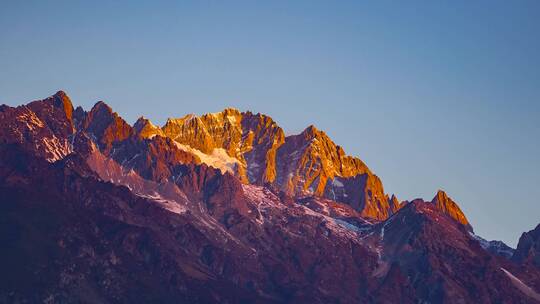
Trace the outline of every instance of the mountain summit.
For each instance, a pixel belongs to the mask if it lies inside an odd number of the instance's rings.
[[[197,116],[190,114],[178,119],[169,118],[162,128],[154,126],[150,121],[139,119],[135,125],[142,137],[149,138],[156,136],[165,136],[176,142],[180,148],[199,156],[204,163],[231,172],[244,183],[271,187],[292,196],[318,196],[348,204],[366,217],[380,220],[385,219],[399,208],[395,200],[391,200],[385,193],[381,182],[360,159],[346,155],[343,149],[337,145],[323,132],[311,125],[299,135],[285,136],[282,128],[271,118],[265,115],[239,111],[231,108],[220,112]]]
[[[322,131],[311,125],[299,134],[289,136],[268,116],[230,109],[200,116],[192,115],[169,119],[161,128],[142,116],[132,126],[102,100],[88,111],[73,106],[67,94],[61,91],[50,97],[17,107],[0,106],[0,242],[0,303],[7,303],[433,303],[535,303],[540,301],[539,227],[522,235],[516,251],[499,241],[487,241],[474,234],[472,226],[456,202],[440,189],[431,201],[417,200],[400,202],[395,195],[387,195],[379,178],[358,158],[348,155]]]

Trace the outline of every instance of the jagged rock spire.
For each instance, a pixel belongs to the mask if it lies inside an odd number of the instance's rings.
[[[142,116],[138,118],[133,127],[135,132],[139,137],[144,138],[150,138],[157,135],[164,137],[165,137],[165,135],[162,130],[158,126],[154,125],[151,121],[143,116]]]
[[[446,214],[458,222],[469,228],[472,232],[472,227],[469,223],[466,217],[456,202],[454,202],[443,190],[439,190],[435,196],[432,200],[431,203],[436,205],[437,209]]]

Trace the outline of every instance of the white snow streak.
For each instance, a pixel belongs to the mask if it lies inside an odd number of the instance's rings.
[[[68,141],[64,140],[59,140],[54,134],[52,138],[43,137],[43,142],[45,149],[51,156],[46,158],[47,161],[52,162],[62,159],[66,156],[72,152],[72,148]]]
[[[189,152],[199,157],[201,161],[209,166],[219,169],[223,173],[228,171],[233,174],[236,168],[236,167],[241,165],[240,161],[233,157],[229,156],[225,150],[221,148],[214,148],[211,154],[207,154],[201,151],[190,146],[181,144],[175,141],[176,146],[180,149],[184,151]]]
[[[178,214],[182,214],[186,212],[188,210],[183,206],[182,206],[176,202],[168,200],[167,200],[162,197],[157,193],[155,192],[151,195],[136,194],[138,195],[138,196],[146,198],[151,200],[157,203],[163,208],[174,213]]]
[[[538,301],[540,301],[540,294],[536,292],[530,287],[524,283],[519,279],[505,269],[501,267],[500,269],[509,277],[514,286],[526,295]]]

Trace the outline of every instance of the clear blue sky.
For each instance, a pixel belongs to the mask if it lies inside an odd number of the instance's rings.
[[[540,222],[540,1],[408,1],[404,2],[320,1],[149,1],[145,4],[132,1],[7,1],[0,6],[0,103],[15,105],[50,95],[59,89],[66,90],[76,104],[88,109],[98,100],[104,100],[131,123],[142,114],[161,125],[168,117],[177,117],[189,113],[215,112],[230,106],[271,115],[289,134],[298,132],[311,123],[324,130],[350,154],[359,156],[382,178],[387,192],[397,194],[400,199],[432,198],[438,188],[446,190],[462,207],[478,234],[490,239],[501,239],[514,246],[521,232],[531,229]]]

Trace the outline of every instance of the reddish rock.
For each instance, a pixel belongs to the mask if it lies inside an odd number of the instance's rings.
[[[94,105],[90,112],[87,113],[83,126],[83,130],[95,137],[100,147],[108,154],[112,149],[114,143],[120,142],[130,137],[133,133],[132,127],[119,117],[117,113],[113,112],[111,108],[102,101],[100,101]]]
[[[447,195],[443,190],[439,190],[436,195],[432,200],[431,203],[435,205],[438,209],[459,223],[465,226],[472,231],[472,227],[469,223],[467,219],[457,204],[449,197]]]
[[[521,263],[533,265],[540,268],[540,223],[536,228],[528,232],[524,232],[521,236],[518,243],[517,247],[512,258],[515,261]]]
[[[158,127],[154,125],[147,119],[143,117],[140,117],[136,122],[133,127],[136,135],[142,138],[151,138],[155,136],[158,136],[165,137],[165,135],[162,130]]]
[[[200,119],[195,130],[206,130],[214,144],[232,154],[240,146],[247,176],[238,171],[233,174],[203,164],[196,151],[185,149],[167,135],[163,136],[143,118],[132,128],[101,102],[88,113],[79,108],[71,112],[65,94],[54,97],[16,108],[0,105],[0,246],[0,302],[13,303],[53,302],[66,303],[83,302],[226,303],[531,303],[540,297],[540,270],[537,264],[539,227],[523,235],[512,261],[485,246],[486,241],[476,236],[457,204],[442,191],[430,203],[419,199],[400,203],[395,196],[386,197],[379,179],[359,160],[348,156],[322,132],[311,127],[301,134],[281,139],[280,130],[269,118],[229,110]],[[276,156],[275,180],[266,169],[256,171],[253,166]],[[283,172],[297,174],[291,189],[283,183]],[[50,142],[67,143],[65,151]],[[193,127],[186,121],[175,126]]]
[[[311,126],[298,135],[285,137],[282,129],[268,116],[239,111],[235,109],[227,109],[221,112],[203,115],[199,117],[191,114],[178,119],[169,119],[161,131],[146,120],[141,120],[136,124],[144,138],[162,133],[182,145],[190,147],[208,155],[212,154],[215,149],[222,149],[231,157],[237,160],[240,165],[235,168],[235,174],[244,183],[268,185],[294,196],[312,194],[329,198],[350,204],[362,212],[364,216],[379,219],[384,219],[397,210],[387,198],[380,180],[360,159],[349,156],[323,132]],[[345,188],[334,191],[335,178],[348,185]],[[341,195],[335,195],[336,191],[341,192]]]

